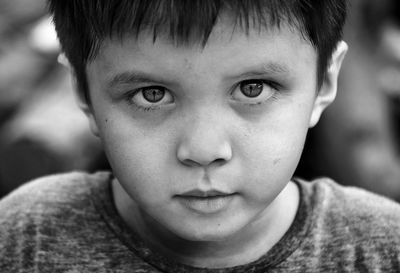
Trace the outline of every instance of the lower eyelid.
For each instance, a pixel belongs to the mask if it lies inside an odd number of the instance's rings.
[[[236,103],[235,104],[241,105],[252,106],[256,107],[267,103],[273,101],[275,101],[279,99],[279,93],[278,91],[274,91],[271,95],[266,98],[261,100],[251,99],[249,99],[248,101],[232,100]]]
[[[142,111],[147,112],[153,111],[159,109],[159,107],[149,107],[137,106],[138,109]]]
[[[134,106],[136,109],[137,110],[144,112],[150,112],[160,110],[170,110],[173,105],[174,102],[165,104],[158,104],[146,106],[140,105],[131,100],[129,100],[129,104]]]

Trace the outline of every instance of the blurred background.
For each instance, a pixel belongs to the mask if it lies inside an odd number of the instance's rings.
[[[350,47],[339,81],[339,93],[335,102],[326,112],[318,125],[310,131],[301,161],[295,175],[308,179],[324,176],[329,176],[342,184],[359,186],[400,201],[400,0],[352,0],[344,37]],[[68,70],[58,63],[59,47],[50,19],[46,15],[45,0],[0,0],[0,198],[23,183],[40,176],[73,170],[92,171],[109,168],[98,139],[91,135],[86,118],[76,105]]]

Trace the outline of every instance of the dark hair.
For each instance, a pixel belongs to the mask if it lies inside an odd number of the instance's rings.
[[[249,28],[257,27],[279,26],[283,20],[296,27],[307,40],[314,46],[318,53],[318,87],[322,83],[331,56],[342,36],[342,30],[346,15],[346,0],[48,0],[49,7],[62,48],[76,75],[78,88],[89,102],[89,93],[85,70],[86,64],[95,58],[104,39],[110,37],[123,37],[126,33],[138,35],[144,30],[151,32],[155,41],[159,32],[166,32],[176,44],[188,44],[194,42],[206,43],[219,15],[223,10],[230,13],[238,26],[248,33]]]

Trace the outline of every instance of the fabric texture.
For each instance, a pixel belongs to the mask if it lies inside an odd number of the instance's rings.
[[[223,269],[213,269],[196,268],[171,261],[149,249],[137,235],[133,233],[118,215],[112,198],[111,187],[112,175],[106,171],[93,174],[72,173],[42,178],[24,185],[0,201],[0,272],[66,272],[70,273],[81,272],[212,272],[224,273],[231,272],[400,272],[400,205],[390,200],[360,189],[341,186],[328,179],[321,179],[310,182],[295,180],[300,190],[300,205],[294,221],[282,239],[260,259],[249,264]]]

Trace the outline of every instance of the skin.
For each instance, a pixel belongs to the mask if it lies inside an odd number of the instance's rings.
[[[308,128],[316,124],[322,111],[335,98],[337,76],[346,48],[344,43],[338,47],[321,90],[316,90],[316,74],[317,52],[295,29],[282,25],[280,29],[274,28],[260,32],[252,31],[247,35],[239,29],[233,31],[228,18],[221,18],[215,27],[205,47],[196,44],[177,47],[166,37],[159,37],[154,44],[151,36],[144,33],[138,38],[126,37],[122,42],[106,40],[98,57],[86,67],[90,89],[91,105],[81,102],[81,106],[89,118],[92,131],[100,137],[116,178],[113,182],[113,192],[117,210],[128,225],[139,234],[152,248],[180,262],[201,267],[226,267],[252,262],[267,252],[288,230],[296,214],[299,198],[297,186],[290,180],[299,160]],[[183,193],[194,189],[201,190],[217,190],[233,196],[218,203],[216,211],[208,212],[194,209],[180,198]],[[151,86],[161,86],[167,90],[162,100],[154,105],[144,99],[142,89]],[[242,92],[246,84],[263,81],[260,95],[252,98],[246,97]]]

